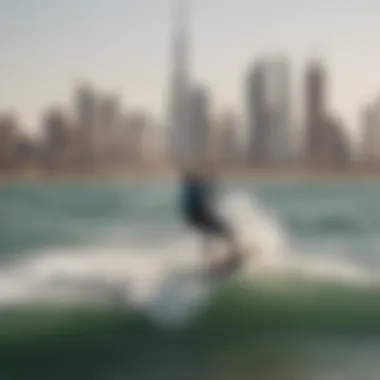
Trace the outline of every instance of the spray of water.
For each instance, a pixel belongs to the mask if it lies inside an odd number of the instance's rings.
[[[31,256],[28,260],[19,261],[0,272],[0,306],[41,302],[80,303],[90,302],[105,306],[114,303],[145,313],[158,322],[173,327],[188,322],[206,305],[210,296],[221,289],[220,284],[207,278],[204,271],[204,258],[198,244],[198,236],[188,236],[175,242],[150,249],[134,245],[115,246],[108,243],[102,246],[79,248],[75,251],[64,249],[51,249],[47,252]],[[301,276],[307,279],[312,277],[323,280],[327,277],[334,280],[343,279],[351,282],[355,280],[369,281],[369,274],[355,265],[311,255],[295,254],[283,230],[272,213],[247,196],[241,194],[229,196],[221,201],[218,209],[221,215],[228,220],[238,237],[238,240],[247,259],[240,276],[247,281],[253,281],[260,277]]]

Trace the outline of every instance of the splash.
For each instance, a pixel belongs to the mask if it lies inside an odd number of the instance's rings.
[[[286,235],[274,216],[269,209],[267,209],[260,205],[257,200],[244,194],[234,194],[223,199],[218,207],[221,217],[228,221],[229,225],[233,230],[242,249],[247,252],[250,259],[250,263],[249,267],[257,267],[276,262],[279,257],[285,252],[287,245],[287,240]]]
[[[204,258],[198,244],[198,236],[178,237],[178,242],[148,248],[133,244],[125,244],[117,247],[108,240],[106,245],[82,248],[71,251],[57,248],[14,263],[0,272],[0,305],[47,303],[83,304],[89,303],[107,307],[114,305],[124,307],[144,313],[157,322],[170,327],[177,327],[192,321],[216,292],[222,291],[220,284],[209,280],[204,273]],[[323,281],[329,280],[367,283],[375,278],[354,264],[329,256],[322,258],[320,253],[305,255],[303,251],[298,253],[289,241],[289,237],[271,211],[262,206],[255,200],[243,194],[235,194],[227,197],[220,202],[218,209],[221,215],[231,224],[248,259],[241,274],[241,279],[254,282],[258,279],[302,278],[306,281],[314,280]]]

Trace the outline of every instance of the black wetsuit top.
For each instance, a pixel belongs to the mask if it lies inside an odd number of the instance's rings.
[[[181,209],[186,221],[191,225],[203,233],[222,236],[233,242],[234,237],[231,229],[223,220],[216,215],[212,207],[215,189],[214,183],[192,175],[188,175],[183,180],[181,198]]]
[[[183,180],[182,199],[182,211],[187,222],[206,233],[213,233],[215,234],[230,235],[227,227],[222,220],[216,216],[212,208],[213,200],[214,186],[212,182],[204,180],[195,176],[188,176]]]
[[[204,214],[209,212],[210,205],[211,199],[210,188],[210,184],[203,180],[194,176],[188,176],[183,180],[182,197],[182,210],[185,215],[191,218],[201,218]]]

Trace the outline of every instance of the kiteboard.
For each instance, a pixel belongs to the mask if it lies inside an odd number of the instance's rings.
[[[239,249],[233,252],[224,252],[223,256],[213,260],[208,263],[207,268],[207,273],[208,277],[218,279],[222,279],[231,277],[241,271],[247,259],[247,252],[241,246]]]
[[[208,275],[212,278],[227,278],[231,276],[236,272],[240,270],[243,264],[243,258],[240,254],[236,255],[234,252],[233,256],[229,257],[218,262],[214,262],[209,266],[208,271]]]

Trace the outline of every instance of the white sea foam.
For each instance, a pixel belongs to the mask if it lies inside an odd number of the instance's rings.
[[[204,260],[197,236],[185,236],[172,242],[148,248],[140,246],[135,242],[130,244],[114,245],[106,239],[107,243],[101,246],[78,247],[74,250],[59,248],[50,249],[16,262],[0,271],[0,305],[19,304],[42,302],[83,303],[87,302],[108,305],[113,303],[141,311],[157,321],[170,326],[177,326],[190,320],[204,306],[212,293],[219,290],[218,283],[209,280],[204,273]],[[243,194],[227,196],[220,204],[219,209],[222,216],[228,219],[248,257],[247,261],[240,275],[250,280],[264,276],[292,276],[322,280],[369,282],[372,278],[367,271],[361,269],[356,265],[340,259],[333,260],[331,256],[323,258],[320,254],[297,254],[289,241],[287,235],[272,213],[261,206],[253,199]]]

